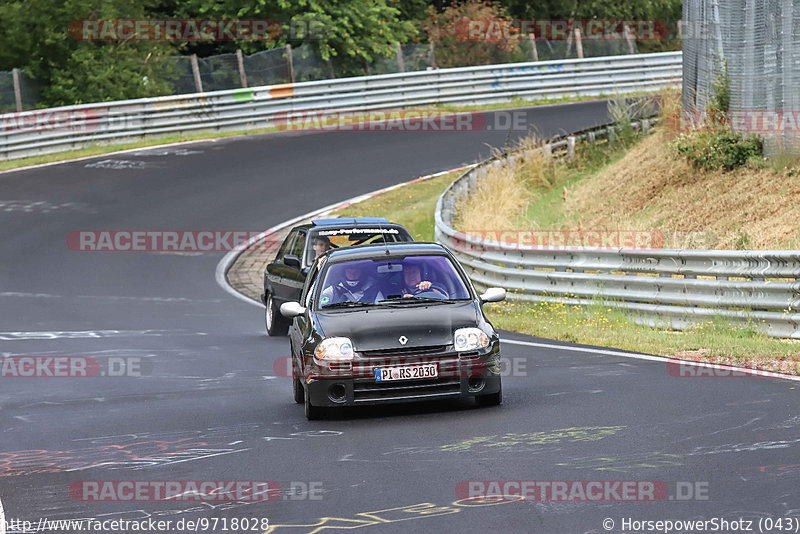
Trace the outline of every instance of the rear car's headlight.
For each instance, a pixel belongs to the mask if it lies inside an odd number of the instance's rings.
[[[325,339],[319,343],[315,351],[316,358],[329,361],[334,360],[352,360],[354,356],[353,345],[350,339],[345,337],[334,337]]]
[[[477,328],[462,328],[456,330],[454,334],[454,349],[459,352],[474,350],[487,347],[489,344],[489,337],[481,330]]]

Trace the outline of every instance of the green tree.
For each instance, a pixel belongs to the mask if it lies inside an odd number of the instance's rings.
[[[435,45],[436,61],[439,67],[453,67],[502,63],[512,61],[519,52],[518,36],[510,24],[497,26],[506,28],[491,35],[500,37],[496,39],[475,38],[471,36],[471,29],[475,24],[481,37],[489,35],[488,29],[490,23],[509,19],[505,11],[499,4],[483,0],[466,0],[447,7],[442,13],[436,12],[432,7],[429,11],[429,19],[421,26],[427,35],[429,41]]]
[[[124,0],[68,0],[58,3],[51,0],[13,0],[0,5],[0,18],[3,22],[0,39],[5,44],[0,50],[0,70],[22,68],[41,85],[40,106],[53,106],[124,99],[169,94],[171,89],[167,79],[171,69],[166,59],[173,54],[172,47],[164,43],[141,41],[92,41],[76,39],[74,21],[89,19],[145,18],[151,0],[132,2]]]

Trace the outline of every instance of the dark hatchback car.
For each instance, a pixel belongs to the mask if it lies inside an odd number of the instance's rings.
[[[308,419],[320,418],[325,408],[347,406],[456,398],[474,397],[480,405],[496,405],[502,402],[499,336],[480,308],[483,303],[504,300],[505,290],[493,287],[478,295],[459,263],[445,247],[432,243],[402,243],[389,246],[360,246],[328,252],[323,263],[313,265],[299,302],[284,303],[280,310],[285,317],[293,319],[290,331],[294,400],[304,404]]]
[[[282,303],[300,300],[302,288],[311,266],[318,257],[328,250],[358,245],[376,243],[412,242],[413,238],[403,226],[390,222],[384,218],[370,217],[359,218],[337,218],[313,220],[310,224],[299,225],[293,228],[278,249],[275,259],[268,264],[264,273],[264,293],[260,296],[265,306],[265,324],[269,336],[279,336],[286,335],[290,322],[280,315],[279,308]]]

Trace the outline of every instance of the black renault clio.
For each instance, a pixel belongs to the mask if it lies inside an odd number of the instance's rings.
[[[316,263],[309,274],[299,302],[283,303],[280,308],[282,316],[293,319],[290,329],[294,397],[296,402],[304,404],[308,419],[319,418],[324,408],[465,397],[474,397],[480,405],[496,405],[502,402],[499,336],[480,308],[483,303],[500,301],[505,298],[505,289],[491,288],[479,296],[455,257],[443,246],[433,243],[398,243],[387,246],[359,246],[328,252],[323,262]]]

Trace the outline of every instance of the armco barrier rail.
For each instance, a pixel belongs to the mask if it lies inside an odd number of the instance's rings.
[[[0,115],[0,160],[77,149],[97,144],[132,142],[148,137],[209,131],[222,132],[261,129],[276,126],[276,122],[314,111],[361,111],[395,109],[441,105],[473,105],[574,96],[594,96],[654,91],[680,87],[682,73],[681,52],[663,53],[457,68],[309,82],[216,92],[81,105]]]
[[[450,185],[438,200],[435,215],[435,238],[450,248],[462,263],[476,286],[483,288],[494,286],[507,288],[510,299],[535,302],[559,301],[569,305],[588,305],[600,301],[609,306],[628,310],[637,322],[683,329],[707,320],[720,319],[733,324],[755,326],[772,336],[800,339],[800,251],[753,251],[685,250],[620,248],[542,247],[489,240],[459,232],[453,228],[454,210],[457,203],[476,188],[490,166],[502,163],[494,157],[465,173]],[[544,147],[556,157],[573,150],[577,141],[607,138],[611,130],[605,126],[553,141]],[[643,121],[645,130],[650,123]]]

